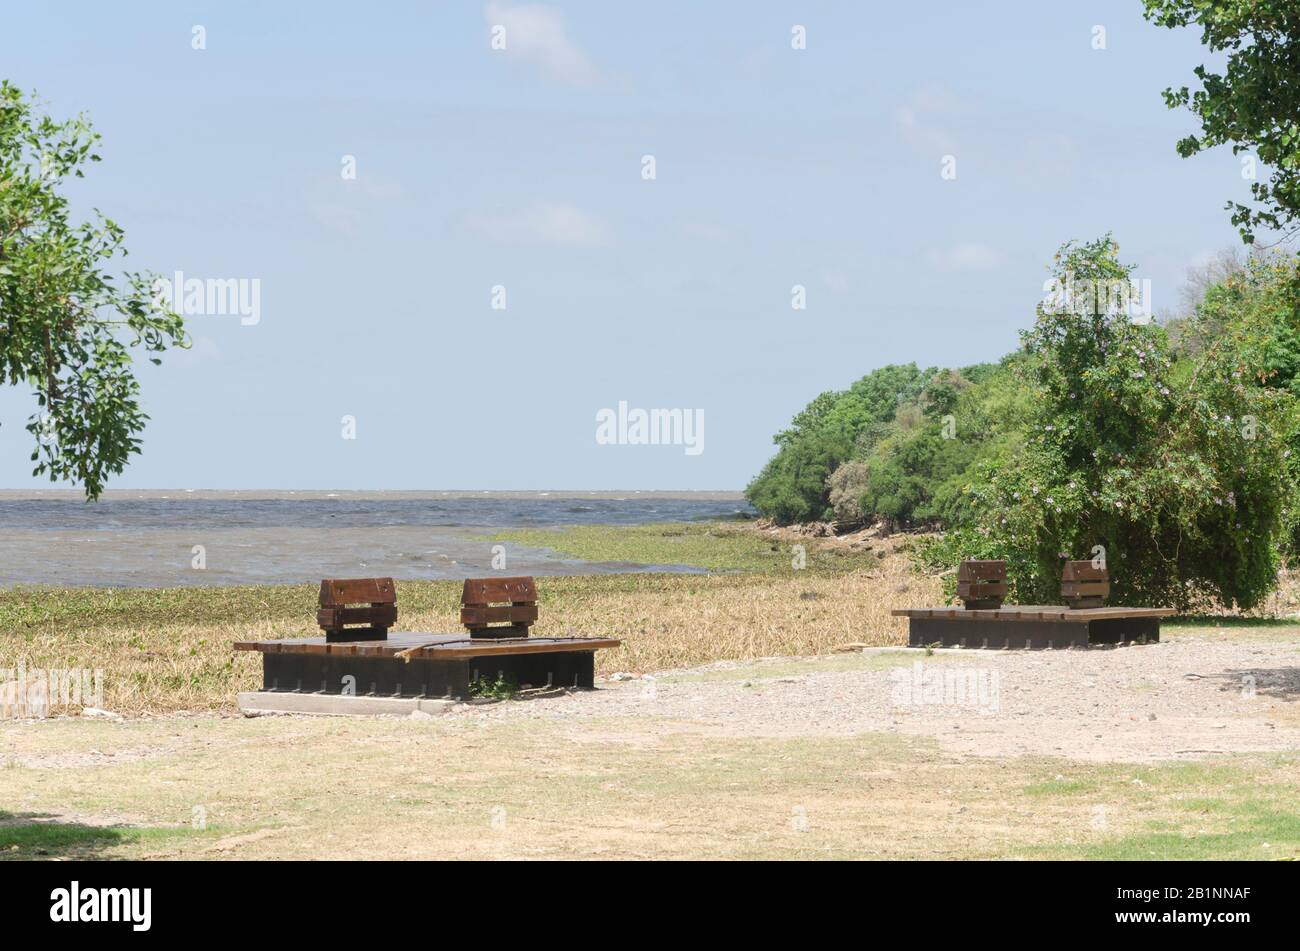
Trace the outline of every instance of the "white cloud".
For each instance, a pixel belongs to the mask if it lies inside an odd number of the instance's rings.
[[[994,269],[1002,264],[1004,257],[999,251],[987,245],[978,243],[965,243],[946,250],[931,253],[929,257],[932,265],[946,270],[965,271],[986,271]]]
[[[505,54],[536,66],[550,79],[561,84],[582,87],[594,86],[600,78],[599,71],[588,57],[568,36],[562,14],[556,9],[540,4],[509,6],[491,1],[484,9],[484,15],[490,27],[503,26],[505,30]]]
[[[471,234],[497,244],[547,245],[577,247],[597,247],[610,244],[611,236],[608,227],[601,221],[570,204],[543,201],[512,211],[498,211],[464,214],[461,218],[462,227]]]

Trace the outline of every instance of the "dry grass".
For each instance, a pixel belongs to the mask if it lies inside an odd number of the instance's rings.
[[[101,722],[54,721],[0,732],[0,859],[64,858],[267,859],[591,858],[760,859],[859,858],[1289,858],[1300,848],[1294,805],[1299,775],[1294,756],[1234,756],[1204,764],[1112,765],[1043,758],[1002,759],[945,754],[932,740],[874,732],[845,737],[716,737],[694,732],[690,723],[637,715],[601,720],[494,723],[471,719],[410,720],[204,717]]]
[[[697,548],[704,533],[731,559],[748,566],[759,553],[772,563],[761,572],[702,575],[614,575],[547,578],[541,581],[541,618],[533,632],[543,635],[612,636],[625,640],[622,648],[597,654],[600,671],[648,671],[693,666],[719,660],[824,654],[842,643],[902,644],[904,623],[888,614],[893,607],[933,601],[941,596],[938,580],[916,576],[903,554],[848,550],[835,540],[807,539],[809,568],[792,571],[785,545],[752,527],[717,531],[696,525],[685,532]],[[0,667],[103,669],[105,708],[128,714],[232,709],[236,692],[260,687],[260,655],[232,653],[232,641],[315,635],[315,587],[305,586],[133,591],[27,589],[0,593]],[[459,582],[403,582],[399,584],[400,629],[421,631],[458,631]],[[684,530],[673,527],[667,541],[682,539]]]
[[[711,661],[824,654],[848,642],[888,645],[905,643],[905,621],[889,616],[894,607],[931,601],[940,596],[938,582],[913,576],[904,558],[884,559],[876,569],[833,577],[774,578],[718,577],[688,579],[667,578],[656,588],[573,601],[550,614],[538,633],[574,634],[601,631],[625,640],[622,649],[601,655],[601,668],[646,671],[696,666]]]

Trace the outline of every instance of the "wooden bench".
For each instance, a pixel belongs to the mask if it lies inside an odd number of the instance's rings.
[[[1161,618],[1175,614],[1173,608],[1104,607],[1109,591],[1107,570],[1088,561],[1066,561],[1062,573],[1062,593],[1067,605],[1001,605],[1006,593],[1006,562],[969,560],[960,563],[958,589],[965,608],[948,607],[893,609],[891,615],[908,618],[908,644],[912,647],[942,647],[1021,649],[1086,648],[1090,646],[1159,642]]]
[[[395,585],[392,578],[369,578],[365,579],[327,579],[321,581],[317,619],[318,624],[325,632],[327,642],[337,642],[387,639],[389,628],[396,624],[397,616]]]
[[[469,631],[472,638],[527,638],[530,626],[538,619],[537,592],[533,577],[522,576],[518,577],[466,579],[462,594],[461,622]]]
[[[1092,561],[1068,561],[1064,563],[1061,580],[1061,592],[1063,600],[1071,609],[1101,608],[1109,594],[1108,572],[1106,567],[1094,565]]]
[[[1005,560],[983,560],[967,559],[960,562],[958,575],[957,594],[967,609],[995,609],[1001,606],[1007,594],[1007,569]]]
[[[510,682],[521,688],[567,687],[591,689],[594,685],[594,655],[596,650],[620,646],[614,638],[530,637],[528,632],[538,615],[536,585],[531,577],[468,579],[463,588],[461,620],[469,632],[445,633],[388,632],[397,619],[395,588],[392,578],[322,580],[317,619],[326,636],[235,642],[234,649],[262,654],[263,691],[405,697],[466,699],[474,694],[473,684],[481,679]]]

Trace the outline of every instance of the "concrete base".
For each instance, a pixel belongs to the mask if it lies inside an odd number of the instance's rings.
[[[237,693],[238,708],[247,716],[278,714],[388,716],[437,715],[447,712],[456,702],[451,700],[284,692],[270,691]]]

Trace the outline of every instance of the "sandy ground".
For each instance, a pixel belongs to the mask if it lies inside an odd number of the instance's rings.
[[[489,706],[457,706],[450,716],[508,720],[644,717],[647,730],[694,730],[714,735],[745,737],[837,737],[877,731],[929,736],[952,752],[985,756],[1052,755],[1097,762],[1135,762],[1198,757],[1222,753],[1300,750],[1300,644],[1177,637],[1161,643],[1107,649],[1044,651],[941,650],[928,655],[918,651],[875,649],[839,658],[770,660],[753,665],[723,664],[650,678],[605,682],[598,691]]]

